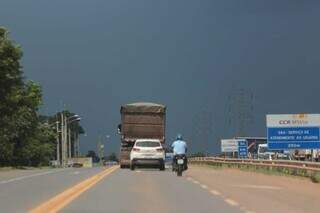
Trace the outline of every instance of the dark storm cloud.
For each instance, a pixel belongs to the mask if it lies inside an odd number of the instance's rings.
[[[88,136],[83,138],[84,150],[95,147],[98,134],[112,134],[109,150],[118,150],[118,139],[115,133],[115,128],[119,121],[119,106],[125,103],[144,100],[165,103],[168,107],[168,140],[172,140],[177,131],[183,133],[187,138],[193,151],[203,150],[208,140],[211,152],[219,150],[217,140],[222,137],[230,137],[234,135],[234,127],[228,123],[229,117],[228,110],[230,102],[227,98],[241,87],[254,94],[254,122],[245,128],[248,135],[260,136],[265,134],[265,113],[319,112],[320,102],[315,94],[319,90],[320,46],[319,42],[320,30],[317,23],[320,18],[320,1],[276,0],[232,0],[228,1],[222,0],[139,1],[121,0],[108,1],[98,0],[40,1],[32,0],[26,1],[2,0],[0,10],[0,24],[9,28],[14,39],[21,44],[24,50],[23,66],[27,77],[39,81],[43,84],[45,99],[44,113],[53,113],[61,108],[61,101],[84,117],[83,124],[87,128]]]

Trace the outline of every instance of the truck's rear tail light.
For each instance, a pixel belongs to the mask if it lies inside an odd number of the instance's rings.
[[[133,148],[133,151],[135,151],[139,152],[141,150],[138,148]]]
[[[163,148],[159,148],[155,150],[157,150],[157,152],[163,152],[164,151]]]

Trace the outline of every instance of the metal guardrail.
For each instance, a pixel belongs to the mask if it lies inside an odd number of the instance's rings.
[[[296,169],[315,172],[320,172],[320,163],[316,162],[290,161],[292,160],[270,160],[248,159],[238,159],[230,158],[208,157],[195,157],[189,159],[189,162],[198,163],[211,163],[209,162],[215,163],[239,165],[247,165],[263,167],[276,168],[281,168]]]

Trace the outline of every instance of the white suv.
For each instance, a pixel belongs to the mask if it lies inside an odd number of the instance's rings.
[[[165,164],[164,166],[165,158],[165,152],[161,144],[160,140],[152,139],[137,139],[131,151],[130,156],[130,170],[134,170],[137,165],[141,166],[146,165],[158,165],[160,170],[165,170]]]

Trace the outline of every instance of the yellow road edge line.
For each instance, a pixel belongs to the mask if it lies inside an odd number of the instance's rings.
[[[80,182],[57,195],[45,202],[34,208],[27,212],[32,213],[55,213],[62,209],[78,197],[83,193],[92,187],[104,178],[119,168],[118,166],[114,166],[114,167],[109,168],[87,179]]]

